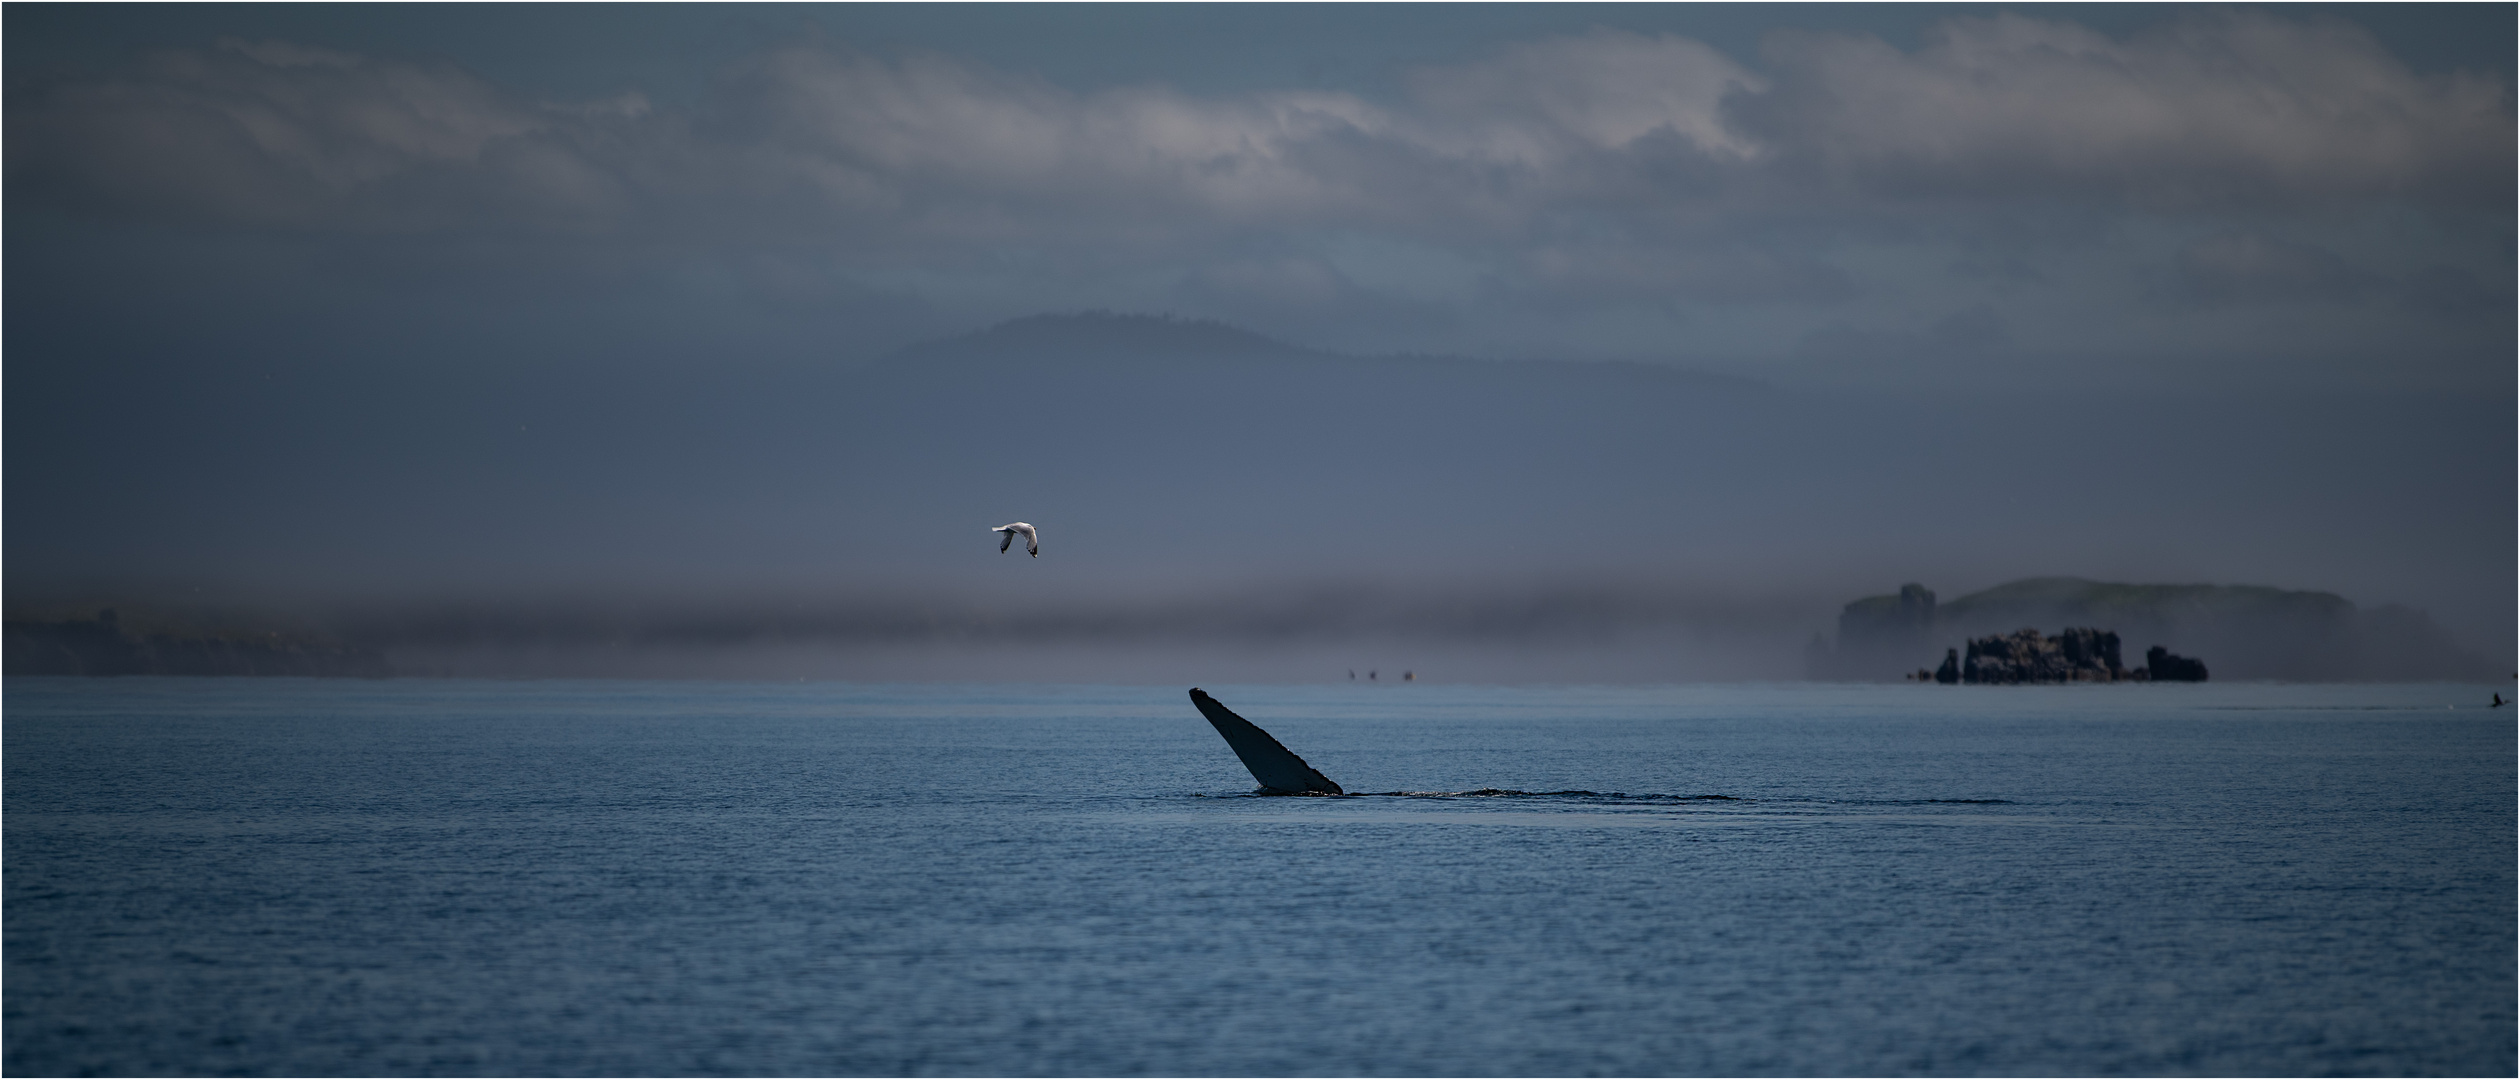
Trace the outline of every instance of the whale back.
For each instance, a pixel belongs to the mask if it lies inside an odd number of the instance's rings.
[[[1280,793],[1313,792],[1344,795],[1343,789],[1316,770],[1262,729],[1241,717],[1198,688],[1189,691],[1193,703],[1224,739],[1263,788]]]

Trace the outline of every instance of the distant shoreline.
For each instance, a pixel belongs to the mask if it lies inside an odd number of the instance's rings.
[[[5,676],[284,676],[382,679],[395,674],[379,651],[346,643],[271,632],[210,635],[138,634],[128,632],[110,608],[92,620],[8,621],[5,631]]]

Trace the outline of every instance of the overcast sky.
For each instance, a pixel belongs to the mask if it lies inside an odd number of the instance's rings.
[[[884,346],[1042,310],[1104,308],[1213,316],[1307,344],[1345,349],[1664,359],[1819,381],[2037,377],[2096,358],[2200,375],[2506,386],[2512,279],[2511,9],[2001,8],[998,8],[24,8],[9,12],[9,180],[12,212],[267,236],[294,265],[358,248],[342,286],[432,294],[526,271],[558,300],[634,282],[668,304],[825,312],[856,346]]]
[[[1816,394],[1984,399],[2003,409],[2142,390],[2240,402],[2280,395],[2391,401],[2372,444],[2451,438],[2424,402],[2489,403],[2444,453],[2508,477],[2515,338],[2513,6],[2477,6],[1015,6],[9,6],[5,11],[10,583],[21,590],[99,545],[62,521],[145,522],[192,490],[162,475],[192,454],[218,388],[320,371],[333,380],[275,416],[313,431],[291,451],[357,458],[365,445],[342,404],[452,372],[531,372],[585,384],[848,364],[1033,313],[1108,309],[1215,319],[1318,350],[1673,364]],[[2439,493],[2492,508],[2450,539],[2466,555],[2443,575],[2495,574],[2466,622],[2509,625],[2510,486]],[[2286,565],[2295,588],[2419,578],[2375,540],[2328,564]],[[2441,582],[2362,599],[2447,603]],[[183,576],[134,554],[127,573]],[[2163,574],[2233,563],[2168,559]]]

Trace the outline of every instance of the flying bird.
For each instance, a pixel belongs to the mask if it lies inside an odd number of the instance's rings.
[[[1008,552],[1016,535],[1020,534],[1026,540],[1028,555],[1038,558],[1038,540],[1036,527],[1027,522],[1016,522],[993,528],[992,531],[1004,534],[1001,543],[1001,553]]]

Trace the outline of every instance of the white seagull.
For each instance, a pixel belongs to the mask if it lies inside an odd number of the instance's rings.
[[[1028,553],[1033,557],[1038,558],[1038,540],[1036,527],[1029,523],[1019,521],[998,527],[994,527],[991,531],[1003,534],[1000,551],[1004,553],[1009,550],[1016,535],[1020,534],[1026,540]]]

